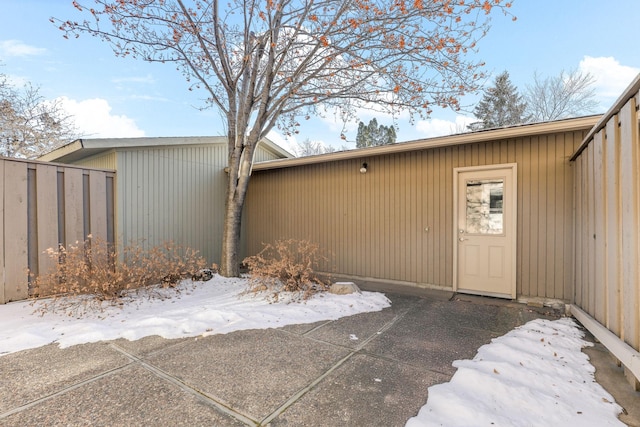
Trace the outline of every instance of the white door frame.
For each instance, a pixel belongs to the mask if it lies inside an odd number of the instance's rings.
[[[511,232],[512,248],[510,259],[511,265],[511,299],[516,299],[517,255],[517,163],[507,163],[505,164],[497,164],[467,167],[459,167],[453,169],[453,291],[458,292],[458,246],[459,242],[458,201],[459,177],[461,173],[479,171],[507,169],[511,169],[512,180],[511,184],[512,188],[509,192],[513,198],[512,209],[505,213],[505,220],[511,224],[510,228]],[[495,295],[489,292],[481,294],[489,296],[499,296],[504,297],[504,295]]]

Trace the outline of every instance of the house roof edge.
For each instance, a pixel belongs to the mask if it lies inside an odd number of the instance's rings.
[[[601,116],[596,115],[548,122],[520,125],[460,134],[436,137],[387,145],[350,150],[297,158],[271,160],[254,164],[253,170],[257,171],[290,167],[342,160],[399,153],[425,149],[507,139],[518,137],[589,129],[597,123]]]

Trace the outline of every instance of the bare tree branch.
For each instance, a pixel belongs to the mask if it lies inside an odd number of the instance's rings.
[[[8,157],[35,158],[76,138],[78,134],[71,116],[66,113],[59,100],[47,101],[40,95],[39,88],[28,83],[21,88],[17,88],[10,84],[6,76],[0,73],[0,155]]]
[[[89,34],[108,42],[118,56],[132,55],[147,61],[174,63],[194,87],[206,90],[210,102],[224,113],[229,140],[228,153],[229,182],[223,248],[222,273],[237,275],[240,217],[256,145],[275,125],[288,134],[296,132],[300,118],[319,114],[319,107],[334,109],[345,119],[356,119],[355,112],[358,107],[374,104],[393,115],[405,109],[413,116],[428,117],[433,105],[459,109],[459,98],[470,91],[476,91],[484,75],[478,70],[483,64],[466,54],[476,52],[476,44],[486,33],[492,11],[508,12],[509,0],[411,0],[229,0],[223,3],[213,0],[86,0],[92,7],[75,0],[72,4],[88,18],[81,21],[52,19],[68,37]]]
[[[599,104],[595,98],[595,90],[593,86],[596,78],[589,73],[584,74],[576,70],[572,70],[567,73],[563,69],[558,76],[543,78],[535,72],[533,84],[527,86],[524,94],[527,104],[528,112],[533,122],[549,121],[578,116],[594,112]]]

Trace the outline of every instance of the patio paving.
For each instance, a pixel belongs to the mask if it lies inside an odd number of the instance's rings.
[[[303,325],[292,325],[277,329],[239,331],[223,335],[169,340],[154,336],[135,341],[119,340],[81,345],[63,349],[51,345],[0,357],[0,370],[3,374],[3,385],[0,389],[0,425],[13,426],[36,425],[115,425],[318,426],[402,426],[426,403],[429,386],[448,381],[456,370],[450,365],[454,360],[472,358],[480,346],[518,326],[536,318],[556,319],[560,313],[495,299],[456,295],[446,292],[423,291],[421,295],[387,294],[393,306],[379,312],[361,314],[336,320]],[[624,407],[640,402],[638,396],[629,386],[627,395],[619,397],[607,387]],[[637,412],[633,408],[623,421],[630,425],[640,425]],[[608,383],[617,384],[615,369],[602,368]],[[607,357],[595,357],[601,363],[607,363]]]

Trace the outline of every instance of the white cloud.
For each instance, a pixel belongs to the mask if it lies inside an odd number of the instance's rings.
[[[640,69],[628,66],[622,65],[614,57],[595,57],[585,56],[579,65],[579,71],[591,73],[596,79],[595,85],[596,95],[603,106],[607,105],[614,101],[621,94],[637,75],[640,71]]]
[[[143,130],[138,128],[134,120],[124,115],[113,115],[111,112],[112,108],[106,100],[97,98],[78,101],[62,96],[59,100],[63,108],[71,115],[72,115],[81,135],[92,137],[112,138],[125,137],[142,137],[146,135]]]
[[[46,52],[46,49],[28,45],[18,40],[4,40],[0,42],[0,56],[11,57],[16,57],[33,56],[42,54]]]
[[[469,124],[478,121],[475,118],[458,115],[454,121],[439,119],[420,120],[416,122],[415,129],[424,137],[434,137],[462,133],[467,131],[467,127]]]

